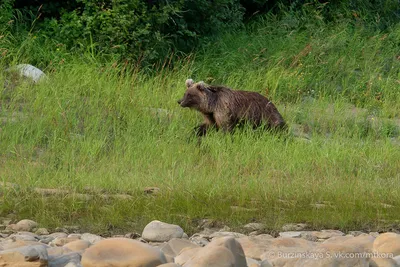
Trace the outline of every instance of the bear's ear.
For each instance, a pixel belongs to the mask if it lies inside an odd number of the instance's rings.
[[[187,88],[191,87],[194,83],[193,79],[187,79],[185,83]]]
[[[201,91],[204,91],[207,87],[207,85],[202,81],[201,81],[196,84],[196,88]]]
[[[196,88],[200,91],[204,91],[206,90],[210,92],[216,92],[215,88],[206,84],[202,81],[201,81],[196,84]]]

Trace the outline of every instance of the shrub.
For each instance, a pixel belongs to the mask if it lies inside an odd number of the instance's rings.
[[[32,33],[40,39],[37,43],[56,45],[58,50],[62,47],[64,51],[77,51],[81,53],[97,54],[122,61],[128,61],[141,65],[153,66],[155,62],[161,62],[192,51],[203,43],[208,43],[218,37],[224,32],[239,29],[244,26],[244,19],[252,18],[257,14],[268,12],[276,14],[290,27],[300,30],[306,27],[317,27],[320,23],[340,21],[366,22],[380,30],[384,30],[398,20],[400,16],[400,7],[397,0],[371,0],[367,1],[357,0],[344,1],[334,0],[329,2],[318,0],[192,0],[80,0],[56,1],[46,0],[42,1],[2,0],[0,12],[0,29],[10,31],[7,22],[11,20],[16,13],[21,14],[22,25],[26,28],[26,32]],[[27,39],[23,35],[20,40]]]
[[[61,45],[65,45],[69,48],[88,48],[105,55],[116,55],[121,59],[139,62],[152,63],[158,60],[167,58],[179,52],[188,52],[195,48],[200,41],[214,36],[228,28],[242,26],[243,10],[237,0],[195,1],[191,0],[169,1],[148,1],[136,0],[130,1],[124,0],[106,1],[78,0],[82,6],[72,11],[66,10],[62,11],[59,18],[55,17],[44,18],[41,27],[45,36],[55,39]]]
[[[12,20],[13,18],[13,0],[3,0],[1,4],[0,5],[0,32],[4,32],[7,30],[8,26]]]

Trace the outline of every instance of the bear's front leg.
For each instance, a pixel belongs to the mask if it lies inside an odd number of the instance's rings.
[[[215,121],[212,114],[211,113],[209,114],[203,114],[204,118],[204,119],[203,123],[196,127],[195,128],[196,134],[198,137],[205,136],[207,132],[207,130],[211,127],[216,125]]]
[[[234,115],[233,117],[229,112],[221,112],[214,114],[216,127],[226,133],[231,132],[234,128],[236,124]]]
[[[201,136],[205,136],[209,127],[210,127],[210,125],[206,123],[202,123],[204,124],[199,125],[194,129],[196,133],[196,136],[201,137]]]

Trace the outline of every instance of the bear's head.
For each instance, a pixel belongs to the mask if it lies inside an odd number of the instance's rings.
[[[187,107],[192,108],[198,110],[202,112],[208,112],[209,107],[209,103],[213,93],[216,93],[209,86],[202,81],[196,83],[191,79],[187,79],[185,83],[186,85],[186,91],[182,99],[178,100],[178,104],[182,107]]]

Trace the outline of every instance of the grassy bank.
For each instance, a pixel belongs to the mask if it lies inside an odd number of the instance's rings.
[[[400,25],[396,25],[384,32],[378,32],[361,23],[324,24],[298,28],[294,20],[267,18],[240,32],[228,34],[199,53],[153,75],[145,74],[130,67],[112,62],[100,64],[91,54],[77,55],[58,50],[46,55],[55,59],[44,69],[49,78],[34,87],[24,84],[2,93],[1,101],[0,160],[1,200],[0,211],[2,215],[13,214],[17,217],[34,219],[44,226],[79,225],[85,229],[98,232],[139,230],[152,219],[179,224],[191,232],[197,219],[212,218],[236,227],[252,221],[263,222],[271,230],[279,229],[284,223],[305,222],[314,228],[364,229],[377,230],[399,227],[400,197],[399,189],[400,171],[400,67],[399,52]],[[199,144],[189,138],[192,128],[202,119],[194,111],[181,109],[176,102],[184,93],[184,82],[187,77],[242,89],[257,91],[272,99],[290,126],[292,134],[285,139],[244,129],[232,135],[212,133]],[[46,47],[38,49],[32,36],[19,47],[10,47],[8,53],[19,63],[29,63],[30,55],[27,51],[46,51]],[[55,188],[69,190],[65,193],[46,195],[34,188]],[[143,189],[150,186],[161,188],[157,194],[146,194]],[[9,182],[18,186],[10,187]]]

